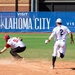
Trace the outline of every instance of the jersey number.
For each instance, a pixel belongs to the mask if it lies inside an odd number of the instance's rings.
[[[16,39],[12,40],[17,43],[19,41]]]
[[[64,34],[62,29],[60,29],[60,36],[62,36]]]

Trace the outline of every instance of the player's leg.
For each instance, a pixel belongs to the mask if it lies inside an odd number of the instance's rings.
[[[52,64],[51,69],[54,69],[55,66],[56,56],[52,56]]]
[[[22,47],[16,47],[18,48],[11,49],[10,54],[16,59],[22,59],[24,58],[17,54],[18,53],[23,52],[26,48],[27,47],[20,48]]]
[[[58,48],[57,53],[57,57],[60,57],[60,50]],[[59,46],[59,48],[60,48],[60,47]]]
[[[57,54],[57,50],[59,49],[59,45],[58,47],[59,42],[56,42],[54,45],[54,50],[52,56],[52,65],[51,69],[53,69],[55,65],[56,58]]]
[[[63,58],[64,58],[64,55],[66,51],[66,42],[64,40],[62,43],[61,41],[59,52],[60,50],[60,57]]]

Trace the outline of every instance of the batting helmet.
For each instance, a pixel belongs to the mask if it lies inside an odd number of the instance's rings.
[[[5,35],[4,38],[5,40],[10,39],[10,36],[9,35]]]
[[[62,21],[59,17],[56,21],[56,23],[62,23]]]

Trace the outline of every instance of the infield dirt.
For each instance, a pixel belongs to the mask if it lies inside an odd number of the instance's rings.
[[[56,64],[55,69],[50,69],[51,62],[50,61],[40,60],[27,60],[19,61],[15,61],[8,59],[0,59],[0,75],[75,75],[75,63],[73,62],[56,62]]]

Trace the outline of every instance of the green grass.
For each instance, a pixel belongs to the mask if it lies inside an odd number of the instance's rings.
[[[15,37],[14,36],[23,38],[23,42],[25,43],[27,47],[26,51],[25,51],[19,54],[22,56],[27,59],[37,59],[35,60],[40,59],[41,60],[42,59],[47,60],[51,60],[52,55],[53,51],[54,40],[52,39],[50,43],[49,44],[45,44],[44,42],[46,38],[47,40],[50,34],[45,34],[47,33],[43,34],[45,33],[37,34],[36,33],[32,34],[27,33],[25,34],[23,33],[22,35],[21,33],[15,34],[16,33],[12,34],[13,33],[9,34],[11,37]],[[65,58],[63,60],[66,61],[75,61],[75,45],[71,45],[70,42],[69,35],[67,41],[67,46]],[[0,58],[8,58],[12,57],[10,54],[10,47],[7,51],[0,55]],[[5,34],[2,34],[1,32],[0,37],[0,49],[4,49],[2,48],[5,46],[5,42],[3,38]],[[61,59],[57,59],[58,61],[62,61]],[[74,40],[75,38],[75,34],[73,34],[74,36]]]

